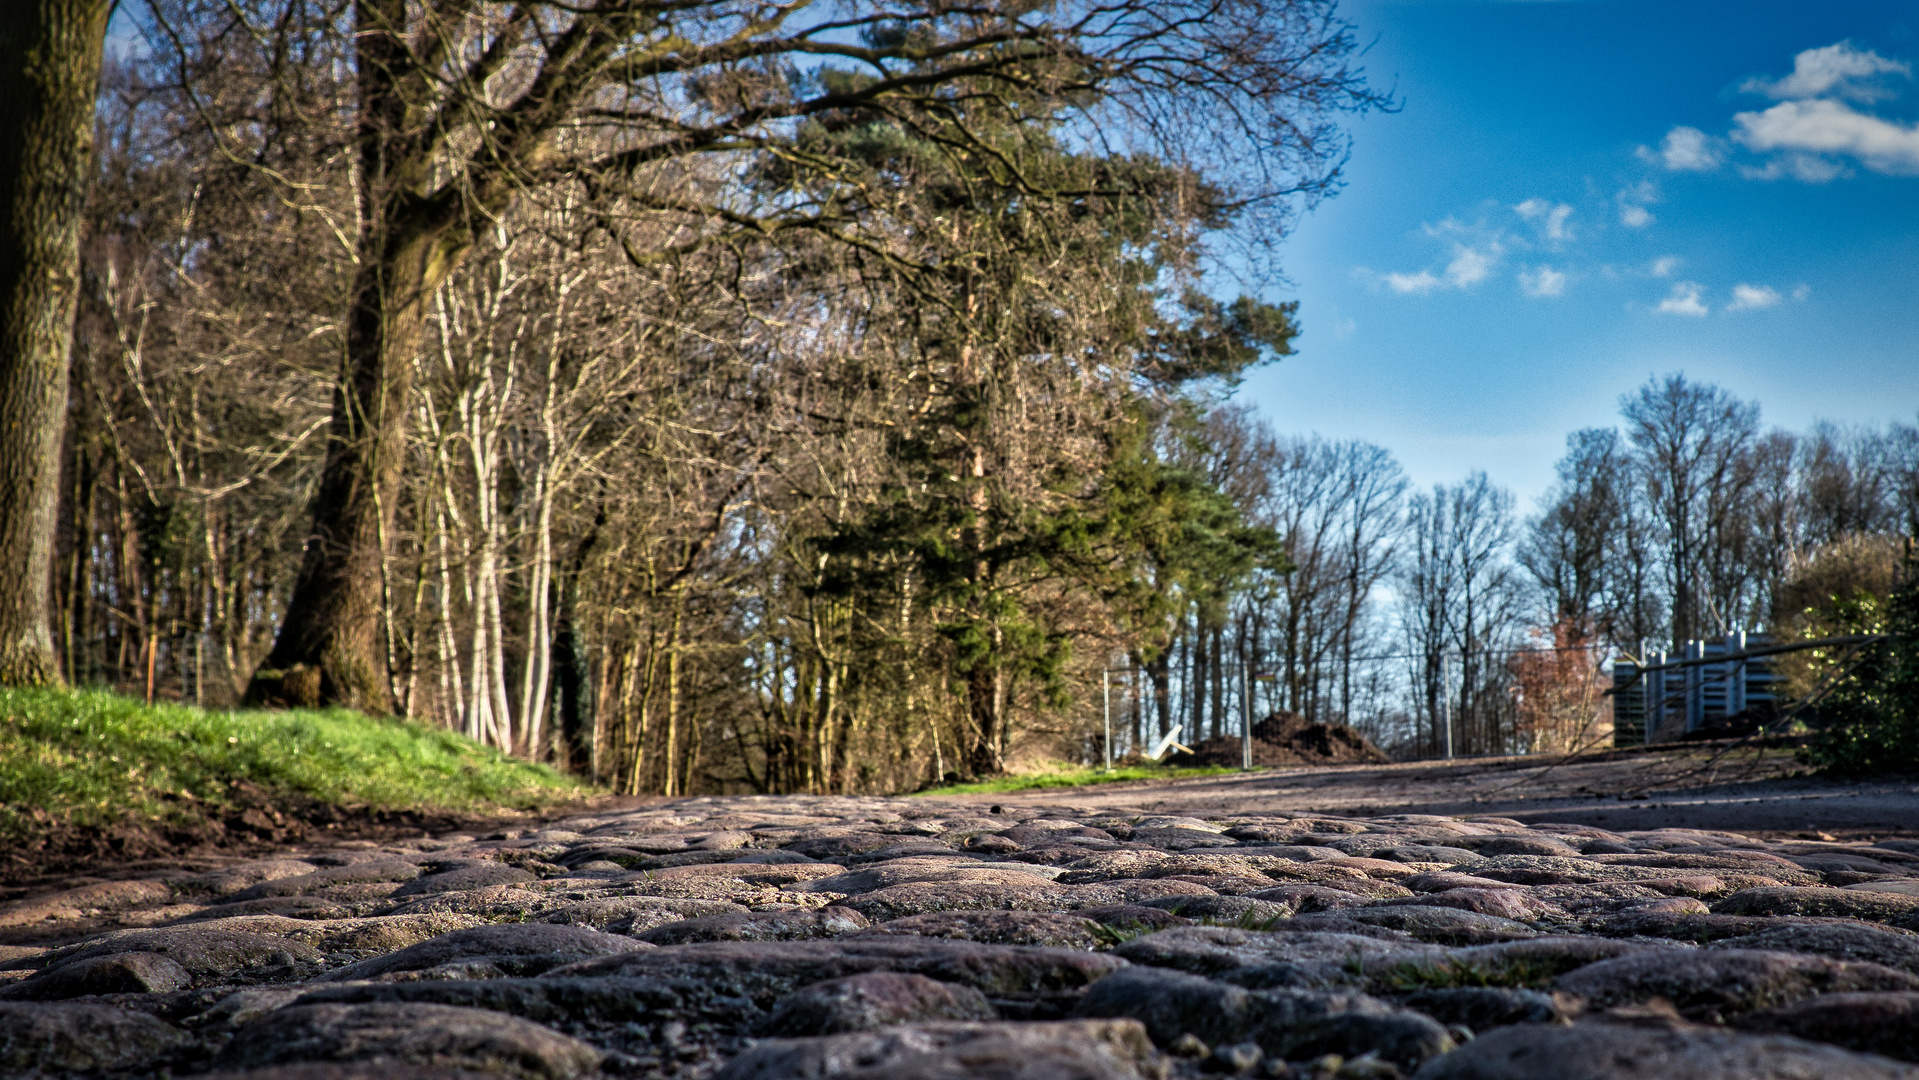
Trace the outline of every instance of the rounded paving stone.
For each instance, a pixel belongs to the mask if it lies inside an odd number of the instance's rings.
[[[1158,1080],[1166,1075],[1165,1067],[1137,1022],[1126,1020],[1077,1020],[1047,1023],[1011,1024],[921,1024],[819,1038],[770,1040],[752,1048],[715,1075],[716,1080],[960,1080],[967,1077],[1000,1080]]]
[[[314,1061],[381,1063],[397,1073],[415,1065],[465,1069],[532,1080],[572,1080],[597,1073],[603,1055],[590,1045],[535,1023],[495,1012],[423,1003],[297,1004],[272,1013],[238,1031],[214,1061],[217,1069],[240,1070]]]
[[[1709,1028],[1640,1027],[1623,1024],[1590,1022],[1569,1026],[1529,1024],[1500,1028],[1422,1066],[1412,1080],[1914,1080],[1919,1071],[1893,1060],[1783,1036],[1756,1035]]]
[[[1749,1014],[1738,1021],[1738,1025],[1760,1031],[1774,1031],[1912,1062],[1919,1062],[1919,993],[1836,993],[1817,996],[1777,1009]]]
[[[1808,887],[1774,887],[1742,890],[1712,905],[1714,913],[1753,916],[1780,916],[1784,915],[1844,917],[1902,925],[1907,921],[1919,921],[1919,896],[1847,889]]]
[[[989,1021],[999,1018],[982,993],[972,987],[951,985],[918,975],[889,972],[873,972],[812,984],[778,1001],[762,1029],[763,1034],[779,1037],[819,1036],[874,1029],[898,1024],[934,1021]]]
[[[62,1002],[57,1003],[19,1002],[0,1004],[0,1065],[17,1076],[41,1072],[97,1072],[155,1065],[191,1041],[180,1029],[146,1013],[90,1003]]]
[[[530,923],[480,926],[435,937],[417,945],[329,972],[318,981],[328,982],[370,979],[430,971],[455,965],[480,971],[490,967],[500,974],[526,976],[582,960],[652,949],[651,945],[627,937],[562,924]]]
[[[863,937],[879,936],[948,938],[1007,945],[1032,945],[1092,949],[1117,942],[1117,934],[1085,912],[1063,913],[1011,911],[951,911],[910,916],[874,925],[859,934]],[[1157,909],[1134,909],[1162,915]],[[1167,925],[1185,922],[1169,917]]]
[[[470,864],[423,875],[403,884],[389,895],[388,899],[396,901],[407,898],[438,893],[464,891],[487,886],[516,884],[536,880],[538,876],[520,868],[493,861],[481,860]]]
[[[871,924],[857,912],[843,907],[829,907],[818,911],[783,911],[718,915],[668,923],[634,935],[639,940],[658,945],[670,945],[706,941],[761,941],[830,938],[865,929]]]
[[[1919,991],[1919,976],[1877,964],[1841,961],[1803,954],[1733,949],[1654,951],[1598,962],[1575,970],[1555,980],[1554,988],[1582,998],[1594,1009],[1664,1000],[1688,1018],[1716,1022],[1748,1012],[1779,1006],[1817,994],[1853,991]]]
[[[46,966],[48,973],[103,957],[136,952],[164,957],[191,975],[196,983],[219,982],[288,981],[317,971],[322,957],[312,947],[280,937],[222,925],[216,921],[152,929],[118,931],[57,951]]]
[[[1863,925],[1822,923],[1818,924],[1790,924],[1765,927],[1754,933],[1708,944],[1709,948],[1735,948],[1808,953],[1840,960],[1863,961],[1896,968],[1919,976],[1919,935]]]
[[[86,959],[63,965],[37,977],[28,979],[0,991],[0,999],[52,1001],[92,995],[162,993],[184,989],[192,985],[193,977],[182,965],[163,955],[147,952],[126,952]]]

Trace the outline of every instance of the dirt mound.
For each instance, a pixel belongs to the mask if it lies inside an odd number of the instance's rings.
[[[1346,724],[1310,722],[1291,712],[1279,710],[1253,726],[1252,757],[1254,766],[1307,764],[1386,763],[1392,760],[1360,732]],[[1207,740],[1193,745],[1193,755],[1178,755],[1175,763],[1183,765],[1237,767],[1243,763],[1242,740],[1237,734]]]

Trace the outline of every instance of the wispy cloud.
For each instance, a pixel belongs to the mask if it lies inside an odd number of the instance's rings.
[[[1514,206],[1513,210],[1524,220],[1535,226],[1547,241],[1557,244],[1570,240],[1573,235],[1569,222],[1575,208],[1565,203],[1555,204],[1545,199],[1534,197]]]
[[[1488,250],[1460,245],[1456,249],[1454,258],[1448,263],[1445,272],[1447,282],[1455,288],[1466,289],[1478,284],[1490,276],[1499,254],[1497,245]]]
[[[1862,51],[1853,47],[1849,40],[1824,47],[1804,50],[1795,56],[1793,73],[1775,81],[1756,76],[1749,79],[1740,87],[1745,92],[1761,94],[1780,100],[1826,97],[1844,97],[1862,101],[1870,101],[1896,96],[1879,76],[1890,75],[1912,76],[1911,64],[1885,58],[1869,50]]]
[[[1733,302],[1725,309],[1731,312],[1760,310],[1776,306],[1784,299],[1779,292],[1770,286],[1741,283],[1732,288]]]
[[[1657,312],[1694,317],[1702,317],[1708,314],[1709,310],[1702,300],[1703,286],[1693,282],[1679,282],[1673,286],[1668,296],[1657,305]]]
[[[1630,228],[1643,228],[1653,223],[1656,219],[1646,206],[1661,201],[1661,195],[1657,183],[1647,180],[1622,189],[1615,195],[1615,201],[1618,205],[1620,223]]]
[[[1568,279],[1566,273],[1554,269],[1550,266],[1543,264],[1537,267],[1519,272],[1518,280],[1525,295],[1542,298],[1558,297],[1564,294]]]
[[[1468,222],[1449,217],[1441,221],[1422,226],[1422,231],[1429,237],[1446,245],[1449,254],[1445,263],[1409,272],[1378,273],[1363,267],[1355,269],[1356,276],[1402,295],[1424,295],[1443,290],[1470,290],[1494,276],[1503,262],[1512,238],[1503,230],[1488,226],[1484,221]]]
[[[1648,273],[1652,276],[1658,278],[1670,277],[1683,262],[1678,256],[1667,255],[1655,259],[1648,267]]]
[[[1423,295],[1431,292],[1441,284],[1440,279],[1428,271],[1421,271],[1415,274],[1407,274],[1392,272],[1383,275],[1381,280],[1394,291],[1401,294]]]
[[[1688,126],[1675,126],[1666,135],[1657,150],[1644,146],[1638,147],[1637,154],[1643,160],[1660,165],[1671,171],[1689,171],[1708,172],[1718,168],[1724,157],[1720,141],[1709,136],[1700,129]]]

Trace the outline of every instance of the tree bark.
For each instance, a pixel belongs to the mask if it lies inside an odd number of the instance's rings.
[[[300,574],[266,668],[285,669],[301,664],[320,670],[322,699],[370,712],[391,712],[381,633],[383,538],[392,531],[402,475],[415,356],[422,343],[426,303],[463,255],[468,239],[448,228],[420,233],[408,229],[373,246],[356,277],[343,359],[344,377],[335,394],[332,423],[321,481],[311,506],[313,520]]]
[[[92,160],[95,101],[111,0],[13,0],[0,6],[0,141],[0,321],[0,568],[0,685],[61,685],[51,632],[51,570],[70,351],[79,280],[79,234]]]
[[[997,663],[981,662],[967,673],[968,706],[976,732],[976,740],[969,756],[969,766],[975,776],[996,776],[1005,772],[1003,706],[1003,675]]]
[[[411,389],[431,298],[469,250],[473,237],[456,192],[431,188],[431,164],[415,151],[419,116],[399,83],[408,66],[405,8],[394,0],[362,0],[355,11],[359,34],[360,151],[358,167],[361,231],[327,449],[302,564],[278,637],[264,668],[286,670],[298,665],[319,669],[321,699],[373,713],[392,712],[381,633],[383,540],[392,531],[404,466]]]

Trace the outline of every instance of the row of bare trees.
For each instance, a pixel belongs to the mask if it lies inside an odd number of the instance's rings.
[[[1401,754],[1496,753],[1591,746],[1609,734],[1604,664],[1612,657],[1741,630],[1789,636],[1816,628],[1833,598],[1888,592],[1902,537],[1919,532],[1919,427],[1843,428],[1824,423],[1803,434],[1762,428],[1757,405],[1677,375],[1650,381],[1621,400],[1621,427],[1576,431],[1536,514],[1522,519],[1512,496],[1481,473],[1425,491],[1411,490],[1389,453],[1363,443],[1277,436],[1245,409],[1217,409],[1194,434],[1190,460],[1279,544],[1275,553],[1212,573],[1222,592],[1188,607],[1154,660],[1131,657],[1145,679],[1126,674],[1129,743],[1147,742],[1178,724],[1195,739],[1237,733],[1243,716],[1283,707],[1309,720],[1349,721]]]

